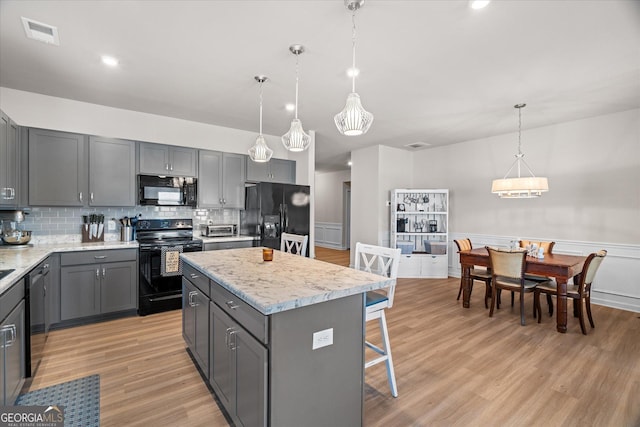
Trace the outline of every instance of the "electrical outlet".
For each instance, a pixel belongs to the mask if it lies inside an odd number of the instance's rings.
[[[116,229],[116,222],[113,220],[108,220],[107,223],[107,231],[115,231]]]
[[[334,344],[333,343],[333,328],[329,328],[321,331],[315,332],[313,335],[313,339],[312,350],[314,350]]]

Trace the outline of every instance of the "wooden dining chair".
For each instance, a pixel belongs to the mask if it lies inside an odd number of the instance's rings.
[[[577,282],[572,285],[567,285],[567,296],[573,299],[574,308],[577,304],[577,310],[581,329],[583,334],[587,335],[583,311],[583,304],[586,308],[587,314],[591,327],[595,328],[590,305],[590,298],[591,286],[597,272],[607,253],[606,249],[601,251],[590,254],[585,261],[582,271],[578,278]],[[545,293],[549,298],[553,295],[557,296],[557,283],[553,281],[538,284],[534,292],[535,304],[538,310],[538,323],[540,323],[542,316],[540,310],[540,294]]]
[[[485,269],[477,268],[474,266],[470,272],[471,287],[470,288],[470,295],[472,290],[474,280],[483,281],[485,284],[485,296],[484,300],[485,304],[485,308],[488,308],[488,300],[491,296],[491,273]],[[468,239],[453,240],[458,248],[458,251],[469,250],[473,249],[471,240],[467,238]],[[462,273],[457,300],[460,299],[463,289],[464,278]]]
[[[492,295],[496,295],[492,300],[491,307],[489,316],[492,317],[496,304],[498,309],[500,304],[499,291],[502,289],[520,293],[520,303],[521,325],[525,326],[524,297],[525,293],[532,293],[539,283],[538,282],[525,279],[526,258],[527,252],[519,249],[513,250],[508,250],[492,248],[487,246],[486,248],[489,254],[490,266],[492,273]]]
[[[358,242],[356,246],[355,261],[355,269],[385,276],[394,280],[388,288],[377,291],[370,291],[366,293],[365,314],[365,322],[378,319],[382,341],[382,348],[365,339],[365,345],[380,355],[373,360],[365,361],[365,369],[379,363],[385,362],[388,380],[392,396],[397,398],[398,394],[386,319],[385,310],[393,307],[395,289],[401,252],[399,248],[395,249],[365,244]]]
[[[281,251],[299,255],[305,257],[308,243],[308,235],[299,235],[288,233],[281,233]]]

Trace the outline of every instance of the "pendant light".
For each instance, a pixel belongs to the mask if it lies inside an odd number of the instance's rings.
[[[502,198],[531,198],[540,197],[542,193],[549,191],[547,177],[536,177],[524,159],[524,155],[521,151],[521,111],[527,104],[518,104],[513,107],[518,109],[518,115],[519,119],[518,128],[518,153],[515,155],[516,159],[502,179],[494,179],[492,185],[492,193],[497,194]],[[517,165],[517,176],[512,178],[507,178],[512,169]],[[521,176],[521,165],[525,166],[531,176]]]
[[[255,162],[262,163],[268,162],[271,158],[273,154],[273,150],[268,147],[262,132],[263,99],[263,84],[268,78],[265,76],[260,75],[253,78],[260,83],[260,96],[259,100],[260,122],[259,120],[260,131],[255,143],[248,151],[250,159]]]
[[[304,132],[301,121],[298,118],[298,90],[299,82],[298,55],[304,52],[304,46],[297,44],[289,46],[289,50],[296,56],[296,81],[295,104],[295,116],[291,123],[290,129],[286,134],[282,136],[282,143],[287,150],[294,152],[300,152],[306,150],[310,144],[310,138],[308,134]]]
[[[352,11],[352,67],[351,71],[352,83],[352,92],[348,95],[345,107],[341,112],[335,115],[334,120],[339,132],[344,135],[351,136],[362,135],[368,131],[374,119],[373,115],[365,110],[361,104],[360,98],[355,89],[355,79],[357,74],[355,61],[356,53],[356,37],[355,12],[364,5],[364,0],[345,0],[345,6]]]

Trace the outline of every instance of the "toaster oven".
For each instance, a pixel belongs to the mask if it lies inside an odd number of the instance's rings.
[[[229,237],[237,235],[237,226],[234,224],[219,224],[215,225],[211,224],[201,224],[201,235],[207,237]]]

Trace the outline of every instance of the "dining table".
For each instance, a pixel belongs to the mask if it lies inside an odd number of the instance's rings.
[[[574,283],[577,283],[587,256],[582,256],[559,254],[544,254],[543,259],[531,256],[526,257],[525,273],[555,278],[557,285],[557,308],[556,312],[557,332],[566,333],[567,329],[567,283],[569,279],[574,278]],[[458,251],[462,270],[463,290],[463,308],[469,308],[472,282],[469,271],[475,266],[482,266],[490,268],[489,253],[485,247],[468,250]]]

